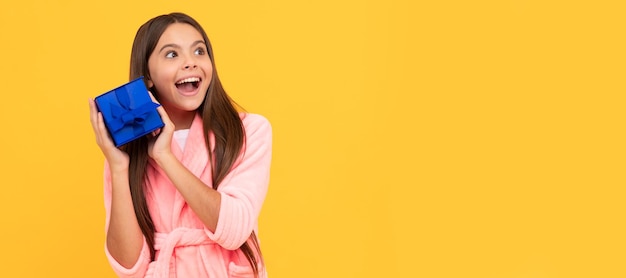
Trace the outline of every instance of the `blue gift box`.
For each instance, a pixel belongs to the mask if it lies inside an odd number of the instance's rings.
[[[148,90],[144,83],[142,76],[132,81],[103,94],[95,98],[98,109],[103,115],[104,122],[116,146],[118,147],[143,136],[155,130],[164,126],[164,124],[156,109],[159,105],[153,102],[150,97]]]

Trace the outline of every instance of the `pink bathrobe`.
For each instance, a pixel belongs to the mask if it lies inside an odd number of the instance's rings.
[[[241,114],[246,133],[246,144],[244,150],[231,171],[218,187],[221,197],[221,204],[218,222],[215,232],[208,231],[161,169],[151,159],[147,171],[150,188],[147,202],[156,230],[155,240],[156,260],[150,263],[149,249],[145,241],[138,260],[134,266],[129,269],[122,266],[111,256],[105,244],[105,252],[114,271],[121,277],[180,277],[184,278],[207,277],[253,277],[252,269],[242,252],[238,249],[258,227],[257,220],[267,191],[269,180],[272,140],[271,126],[264,117],[254,114]],[[191,126],[184,152],[173,139],[172,150],[175,156],[195,175],[208,185],[212,187],[210,166],[202,128],[202,119],[197,115]],[[110,170],[105,165],[104,194],[106,213],[106,229],[108,230],[111,205],[111,187]],[[266,277],[265,268],[260,264],[260,277]]]

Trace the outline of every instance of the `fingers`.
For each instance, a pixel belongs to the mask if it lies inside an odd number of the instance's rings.
[[[97,141],[98,145],[103,146],[106,142],[105,137],[107,133],[102,114],[98,113],[96,117],[96,124],[94,128],[96,133]]]
[[[156,109],[165,125],[163,128],[165,131],[165,129],[174,128],[174,124],[173,123],[169,117],[163,106],[160,106],[156,108]],[[163,131],[162,129],[161,131]]]
[[[100,122],[104,121],[100,119],[102,118],[102,114],[97,110],[95,102],[93,99],[89,99],[90,111],[90,120],[94,134],[95,134],[98,145],[101,145],[102,130]]]
[[[110,147],[114,146],[107,129],[106,128],[103,117],[101,112],[99,112],[93,99],[89,99],[90,111],[90,119],[93,131],[95,135],[97,144],[101,147]]]
[[[102,130],[106,132],[106,128],[104,125],[103,117],[101,112],[99,112],[93,99],[89,99],[90,109],[90,120],[95,133],[98,135],[102,133]]]
[[[153,102],[159,104],[159,107],[156,108],[163,121],[165,125],[166,126],[162,129],[165,129],[169,127],[174,127],[173,123],[170,119],[162,105],[157,101],[155,97],[151,91],[148,91],[150,97]],[[162,130],[160,129],[156,131],[155,130],[154,135],[158,135]]]
[[[151,99],[154,103],[160,104],[156,99],[150,90],[149,92],[148,90],[149,95]]]
[[[98,112],[96,107],[95,102],[93,99],[89,98],[90,119],[91,124],[93,129],[96,134],[97,132],[96,128],[97,124],[97,116],[99,112]]]
[[[151,132],[152,137],[156,137],[159,133],[160,135],[161,129],[161,128],[159,128]]]

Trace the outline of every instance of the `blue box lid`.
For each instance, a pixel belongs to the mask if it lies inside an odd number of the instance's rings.
[[[119,147],[129,142],[139,138],[155,130],[164,126],[156,108],[160,105],[153,102],[150,97],[149,92],[144,83],[143,77],[140,77],[105,93],[95,98],[98,110],[102,113],[105,125],[116,146]]]

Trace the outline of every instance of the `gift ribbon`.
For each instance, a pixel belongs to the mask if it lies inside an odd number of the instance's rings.
[[[116,132],[127,126],[132,126],[135,135],[139,135],[145,131],[143,125],[150,112],[154,111],[159,105],[150,101],[138,107],[131,109],[130,104],[129,92],[119,93],[115,92],[119,105],[111,103],[111,108],[112,120],[109,124],[112,132]]]

